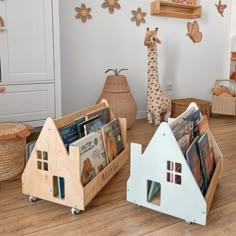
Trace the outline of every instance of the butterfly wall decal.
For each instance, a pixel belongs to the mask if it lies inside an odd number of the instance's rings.
[[[197,43],[201,42],[202,38],[202,32],[199,31],[199,26],[197,21],[195,20],[193,23],[189,22],[187,22],[187,27],[188,33],[185,35],[190,37],[189,38],[195,43]]]
[[[223,18],[225,16],[223,15],[225,8],[226,10],[227,5],[226,4],[222,4],[221,1],[222,0],[219,0],[218,4],[215,4],[216,7],[219,13]]]

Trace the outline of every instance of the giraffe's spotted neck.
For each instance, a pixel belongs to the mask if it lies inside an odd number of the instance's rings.
[[[158,73],[157,58],[157,47],[155,44],[155,46],[148,48],[148,76],[149,74],[148,78],[148,82],[149,81],[155,82],[159,87]]]

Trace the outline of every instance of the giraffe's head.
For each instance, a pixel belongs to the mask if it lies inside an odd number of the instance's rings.
[[[152,47],[156,45],[156,43],[161,44],[161,40],[158,38],[157,37],[158,28],[154,29],[156,30],[151,30],[148,28],[147,27],[147,32],[145,36],[145,38],[144,45],[148,47],[148,48]]]

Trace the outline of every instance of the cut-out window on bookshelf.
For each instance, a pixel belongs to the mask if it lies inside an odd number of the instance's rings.
[[[63,177],[57,176],[53,176],[53,196],[60,199],[65,199],[65,181]]]
[[[182,177],[181,175],[182,171],[182,167],[181,163],[175,162],[177,163],[175,163],[171,161],[167,161],[167,182],[173,183],[181,185],[182,181]]]
[[[37,152],[37,169],[45,171],[48,171],[48,153],[44,151],[43,152],[39,150]]]
[[[161,184],[158,182],[150,180],[147,180],[147,201],[153,204],[160,206],[161,200]]]

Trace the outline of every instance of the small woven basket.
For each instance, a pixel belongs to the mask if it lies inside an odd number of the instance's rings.
[[[183,99],[178,99],[172,100],[172,108],[171,117],[175,118],[177,117],[185,111],[191,102],[192,102],[196,103],[199,109],[202,114],[203,115],[207,115],[209,119],[210,115],[210,103],[209,101],[205,101],[200,99],[192,98],[185,98]]]
[[[23,170],[25,165],[25,153],[26,137],[30,135],[31,134],[30,129],[31,131],[32,127],[27,125],[16,123],[0,123],[0,181],[11,179],[15,177],[20,174]]]

